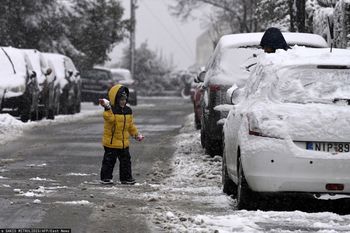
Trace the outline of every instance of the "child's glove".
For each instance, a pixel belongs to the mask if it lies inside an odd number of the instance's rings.
[[[99,99],[99,104],[107,110],[111,108],[110,102],[106,99],[102,98],[104,99]]]
[[[135,139],[140,142],[141,141],[145,138],[144,137],[142,134],[138,134],[136,137],[135,135]]]

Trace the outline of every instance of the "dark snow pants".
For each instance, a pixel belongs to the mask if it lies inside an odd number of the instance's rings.
[[[102,163],[101,173],[100,174],[101,180],[110,179],[114,178],[113,177],[113,171],[117,158],[119,159],[119,177],[120,181],[125,181],[130,180],[132,179],[131,164],[131,157],[129,152],[129,148],[122,149],[118,149],[106,147],[104,147],[105,151],[104,156]]]

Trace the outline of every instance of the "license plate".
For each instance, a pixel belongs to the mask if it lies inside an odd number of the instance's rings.
[[[327,142],[307,142],[306,145],[306,149],[308,150],[321,151],[335,153],[343,153],[350,152],[350,143],[345,143]]]

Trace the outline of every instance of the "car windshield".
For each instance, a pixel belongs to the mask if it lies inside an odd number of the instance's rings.
[[[263,51],[255,47],[242,47],[240,48],[228,48],[223,50],[217,57],[212,64],[209,70],[213,73],[207,77],[211,77],[211,82],[222,83],[231,83],[233,77],[236,84],[242,86],[246,81],[249,75],[251,70],[254,68],[257,61],[256,57]]]
[[[2,50],[1,52],[0,50],[0,68],[1,66],[0,73],[3,74],[14,74],[14,69],[9,59]]]
[[[88,70],[90,71],[83,72],[82,75],[83,78],[88,79],[104,80],[108,80],[110,79],[110,75],[109,77],[108,72],[100,70]]]
[[[112,74],[113,79],[116,80],[120,81],[123,80],[132,80],[131,75],[129,72],[121,71],[113,71]]]
[[[278,75],[279,79],[277,82],[276,88],[272,88],[279,93],[280,99],[283,102],[307,103],[312,102],[327,103],[331,103],[337,100],[350,100],[350,67],[320,66],[316,67],[306,67],[294,68],[285,70],[286,72],[281,71]]]

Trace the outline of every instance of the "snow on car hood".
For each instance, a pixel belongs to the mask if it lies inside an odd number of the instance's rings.
[[[259,104],[259,106],[253,106],[247,115],[250,120],[255,122],[263,133],[275,137],[286,137],[290,136],[293,141],[310,141],[343,142],[350,142],[350,105],[324,104],[313,103],[307,104],[285,103],[269,104]]]

